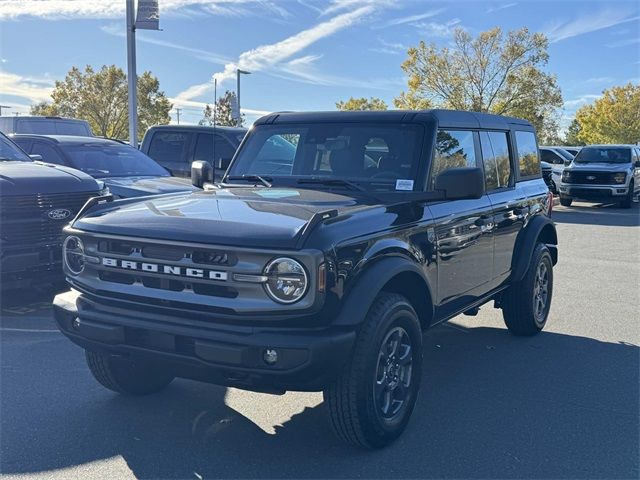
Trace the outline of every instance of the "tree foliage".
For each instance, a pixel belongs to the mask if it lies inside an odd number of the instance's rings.
[[[423,102],[431,106],[515,116],[529,120],[537,129],[541,137],[553,135],[558,127],[557,107],[562,106],[562,96],[555,77],[543,71],[548,61],[548,42],[544,34],[532,34],[525,28],[505,34],[497,27],[478,34],[475,38],[463,29],[455,30],[453,46],[440,48],[433,44],[428,45],[422,40],[417,47],[409,48],[407,60],[401,65],[408,77],[408,90],[395,99],[395,105],[404,108],[415,106],[421,107]]]
[[[584,106],[576,112],[576,139],[586,144],[601,143],[605,144],[614,143],[635,143],[640,141],[640,85],[629,84],[615,87],[604,91],[602,97],[598,99],[592,104]]]
[[[227,90],[221,98],[217,99],[215,115],[215,125],[222,126],[238,126],[238,121],[233,115],[233,105],[236,101],[236,96],[235,92]],[[214,126],[214,109],[207,103],[203,111],[203,118],[199,121],[199,125]],[[244,114],[241,114],[241,120],[239,127],[244,125]]]
[[[574,118],[568,128],[566,134],[563,144],[569,146],[582,146],[586,143],[579,139],[580,135],[581,127],[578,121]]]
[[[74,66],[68,73],[63,81],[56,81],[52,96],[52,103],[43,102],[31,107],[31,115],[56,115],[83,119],[87,120],[96,135],[114,138],[128,138],[128,87],[126,75],[123,70],[114,65],[104,66],[97,72],[88,64],[83,71]],[[138,79],[137,85],[138,101],[138,130],[140,139],[149,126],[159,124],[167,124],[170,120],[169,112],[173,106],[159,87],[159,80],[149,72],[144,72]]]
[[[387,104],[382,99],[374,97],[367,98],[363,97],[357,98],[351,97],[346,101],[340,101],[336,102],[336,108],[339,110],[363,111],[364,110],[387,110],[388,108]]]

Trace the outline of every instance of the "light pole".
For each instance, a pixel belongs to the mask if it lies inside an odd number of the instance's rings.
[[[241,114],[240,93],[240,78],[241,74],[249,75],[251,72],[240,70],[242,69],[238,69],[236,70],[237,74],[237,98],[238,118],[237,120],[238,126],[241,126],[242,119]]]
[[[136,61],[135,34],[135,25],[134,0],[127,0],[126,5],[127,41],[127,57],[128,97],[129,131],[129,144],[137,149],[138,144],[137,133],[137,84]]]

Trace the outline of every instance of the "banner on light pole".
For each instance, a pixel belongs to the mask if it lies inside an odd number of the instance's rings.
[[[158,0],[138,0],[137,8],[137,12],[135,24],[135,29],[159,30],[159,11]]]
[[[237,122],[240,118],[240,113],[237,98],[234,94],[230,99],[230,103],[232,118],[236,120]]]

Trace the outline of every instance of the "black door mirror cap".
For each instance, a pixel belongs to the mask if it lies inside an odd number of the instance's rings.
[[[454,168],[446,170],[439,174],[435,180],[435,189],[443,192],[446,200],[470,199],[478,199],[485,195],[485,188],[484,175],[482,169],[477,167],[464,167],[462,168]]]

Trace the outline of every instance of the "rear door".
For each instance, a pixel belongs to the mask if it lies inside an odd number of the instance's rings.
[[[457,310],[489,291],[492,277],[493,253],[493,238],[492,207],[487,194],[480,199],[447,201],[429,205],[435,221],[435,234],[437,250],[438,270],[437,302],[440,306],[439,316],[444,316]],[[435,177],[440,173],[451,168],[470,167],[481,166],[478,137],[478,133],[470,130],[458,130],[448,129],[438,131],[428,187],[433,188]]]
[[[211,133],[198,133],[196,140],[193,160],[206,161],[214,166],[215,175],[215,179],[219,180],[226,170],[235,152],[235,148],[226,137],[217,133],[215,135]]]
[[[173,176],[190,177],[191,166],[189,161],[188,154],[191,149],[191,145],[193,136],[193,132],[178,130],[163,129],[153,132],[148,149],[145,153],[170,171]]]

